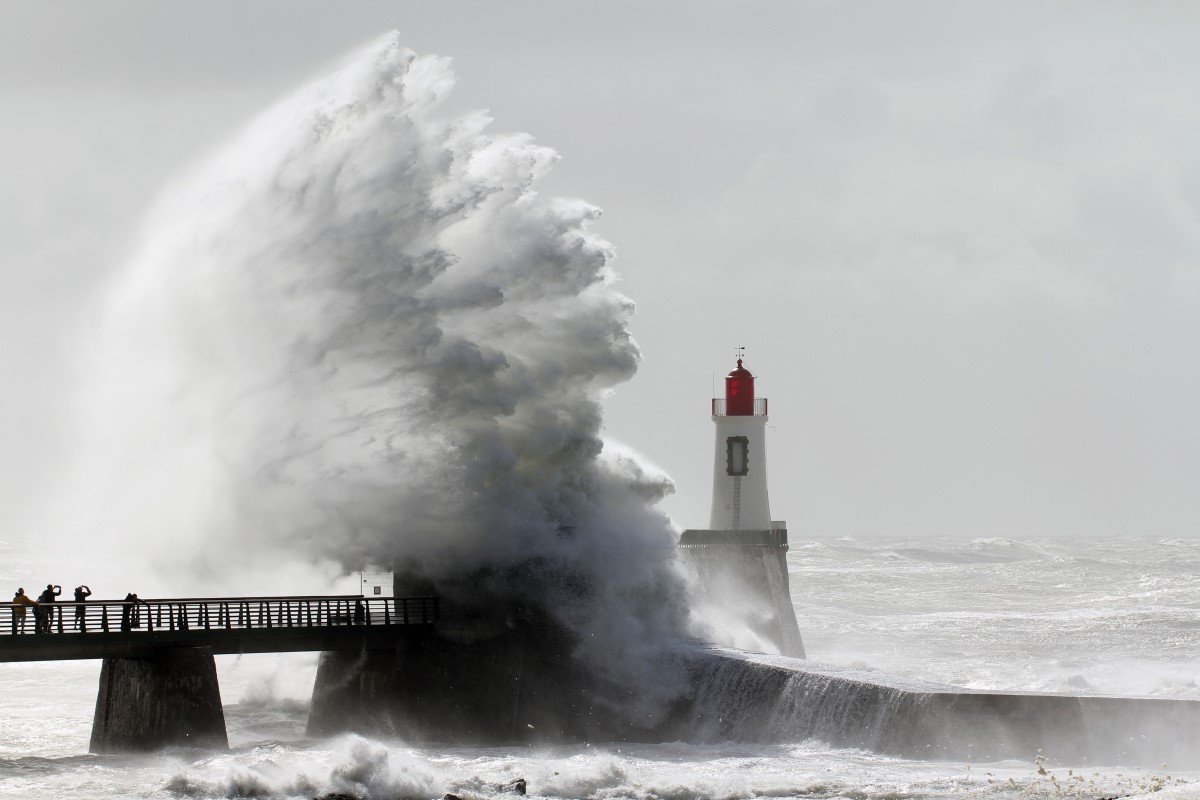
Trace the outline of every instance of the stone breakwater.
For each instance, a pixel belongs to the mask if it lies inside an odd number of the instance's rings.
[[[1200,702],[1170,699],[969,690],[890,677],[882,674],[695,643],[674,647],[670,656],[682,663],[688,680],[668,712],[631,726],[628,713],[616,714],[595,696],[588,673],[571,657],[571,638],[542,625],[537,631],[520,631],[520,626],[487,636],[449,636],[433,631],[427,641],[410,643],[408,652],[324,655],[317,679],[308,731],[315,736],[346,730],[436,741],[482,742],[573,741],[799,742],[809,739],[908,758],[986,762],[1008,759],[1032,760],[1041,752],[1054,763],[1158,766],[1165,761],[1181,767],[1200,766]]]
[[[1013,758],[1032,761],[1040,751],[1054,763],[1159,766],[1164,762],[1190,768],[1200,765],[1200,701],[1049,693],[981,691],[899,679],[873,672],[713,647],[696,649],[687,653],[692,690],[675,720],[680,738],[696,742],[735,741],[775,742],[817,739],[841,747],[854,747],[902,757],[987,762]]]

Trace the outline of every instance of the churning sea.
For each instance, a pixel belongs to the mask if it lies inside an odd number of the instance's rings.
[[[524,777],[530,796],[561,798],[882,798],[1111,798],[1162,789],[1160,796],[1200,796],[1200,775],[1166,763],[1156,770],[1058,765],[1041,775],[1033,759],[978,764],[907,760],[800,739],[763,745],[731,742],[716,745],[592,743],[547,748],[434,747],[348,736],[324,740],[305,739],[304,725],[316,655],[217,658],[232,750],[227,753],[176,751],[134,756],[93,756],[86,753],[100,664],[91,662],[0,664],[0,798],[309,798],[338,793],[367,798],[505,797],[500,786]],[[810,659],[973,688],[1144,695],[1200,699],[1200,542],[1178,539],[1049,540],[966,539],[802,541],[797,537],[788,556],[794,602]],[[34,567],[2,541],[3,573],[10,580]],[[46,581],[29,575],[27,585]]]

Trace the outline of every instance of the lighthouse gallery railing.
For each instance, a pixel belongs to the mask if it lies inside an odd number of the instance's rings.
[[[728,416],[726,409],[727,407],[725,398],[712,398],[712,417],[723,417]],[[755,398],[753,408],[753,416],[768,416],[768,402],[767,398]]]

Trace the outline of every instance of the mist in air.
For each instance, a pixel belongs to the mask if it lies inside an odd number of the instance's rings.
[[[580,656],[622,683],[658,666],[658,647],[689,630],[684,582],[674,561],[674,530],[654,504],[673,489],[668,478],[604,447],[600,401],[608,390],[634,375],[640,357],[627,325],[634,306],[612,288],[612,247],[589,228],[600,212],[585,202],[542,197],[536,187],[557,156],[525,135],[490,134],[487,115],[450,116],[439,105],[455,84],[447,60],[412,54],[391,34],[360,50],[335,72],[279,103],[170,189],[150,215],[138,251],[111,286],[101,326],[89,345],[92,367],[79,403],[86,457],[74,472],[56,526],[80,561],[113,561],[149,594],[321,592],[338,576],[364,568],[416,569],[439,587],[470,573],[494,577],[476,588],[537,605],[580,634]]]

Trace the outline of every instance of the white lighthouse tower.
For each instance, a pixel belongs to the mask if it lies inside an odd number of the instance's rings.
[[[768,399],[755,397],[755,377],[738,357],[736,368],[725,376],[724,397],[712,398],[711,417],[715,427],[712,504],[708,529],[685,529],[679,543],[681,556],[694,567],[698,578],[699,614],[711,614],[721,643],[767,650],[804,658],[804,649],[791,599],[787,564],[788,538],[785,522],[771,520],[768,496],[765,430],[768,419]]]
[[[712,419],[715,424],[715,445],[710,529],[735,531],[750,530],[772,530],[772,524],[769,507],[766,464],[765,427],[768,419],[766,398],[756,398],[754,386],[755,377],[743,364],[743,359],[739,358],[735,369],[726,375],[724,398],[712,398]]]

